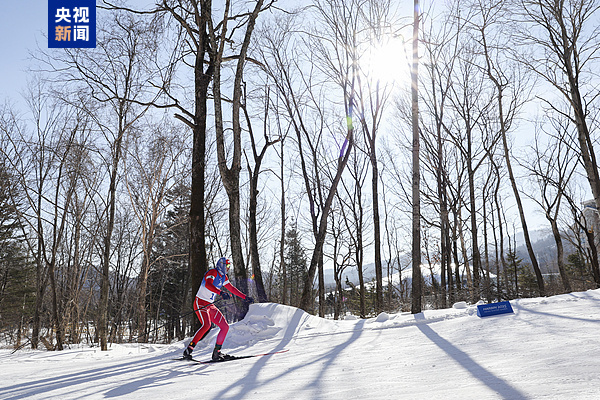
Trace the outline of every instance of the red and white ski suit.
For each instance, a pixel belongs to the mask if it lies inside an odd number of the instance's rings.
[[[195,333],[191,343],[196,344],[203,338],[210,328],[213,321],[220,329],[216,342],[217,345],[222,345],[229,330],[229,326],[225,318],[218,308],[213,304],[215,297],[221,293],[221,288],[224,287],[233,294],[245,300],[247,296],[233,286],[226,275],[220,275],[216,268],[208,270],[195,297],[194,309],[202,325],[199,330]]]

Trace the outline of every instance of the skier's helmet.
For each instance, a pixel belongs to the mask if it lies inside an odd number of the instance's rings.
[[[224,275],[223,276],[227,274],[227,270],[230,264],[230,260],[223,257],[219,259],[216,264],[216,268],[220,275]]]

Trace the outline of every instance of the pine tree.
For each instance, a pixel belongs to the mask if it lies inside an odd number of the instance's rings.
[[[285,251],[285,261],[287,268],[287,272],[288,286],[290,289],[289,299],[292,306],[299,306],[304,286],[304,282],[308,273],[307,262],[305,251],[300,240],[296,225],[295,224],[286,232]]]
[[[574,282],[578,290],[585,290],[592,286],[593,278],[590,265],[586,261],[585,256],[581,252],[577,252],[571,254],[567,256],[567,263],[566,268],[568,273],[570,277]]]
[[[191,280],[188,251],[189,247],[189,224],[190,188],[182,185],[169,193],[166,200],[173,203],[173,209],[168,211],[166,220],[162,223],[160,229],[161,233],[157,238],[153,246],[152,259],[157,261],[152,264],[149,272],[150,298],[150,308],[152,313],[160,319],[158,325],[166,323],[166,336],[169,341],[177,337],[182,340],[185,335],[185,326],[179,318],[184,310],[189,311],[192,304],[190,297]]]
[[[32,265],[28,261],[24,248],[21,242],[20,227],[17,216],[16,197],[10,174],[4,164],[0,161],[0,331],[8,330],[15,335],[15,346],[19,345],[24,329],[22,322],[28,320],[33,314],[33,306],[35,293],[34,284],[34,273]]]
[[[506,258],[507,264],[505,271],[505,278],[508,283],[508,294],[510,298],[527,297],[533,297],[538,295],[538,283],[532,267],[530,264],[522,264],[523,260],[517,256],[514,250],[510,250],[507,254]]]
[[[504,271],[505,279],[507,283],[507,295],[511,298],[515,298],[519,297],[519,268],[523,260],[519,258],[514,250],[509,250],[506,256],[506,267]]]
[[[518,271],[519,277],[519,282],[521,297],[535,297],[539,295],[536,276],[534,274],[533,267],[529,264],[525,264],[520,267]]]

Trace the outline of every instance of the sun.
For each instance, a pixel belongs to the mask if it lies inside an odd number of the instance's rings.
[[[383,84],[405,85],[410,83],[410,55],[407,49],[410,44],[399,38],[392,38],[369,48],[365,53],[364,57],[365,61],[364,64],[365,72],[371,79],[376,80]]]

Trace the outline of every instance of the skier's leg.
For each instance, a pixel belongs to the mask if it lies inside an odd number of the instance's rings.
[[[221,329],[217,337],[216,344],[222,346],[228,332],[229,326],[226,319],[220,311],[215,307],[210,312],[211,316],[211,320]]]
[[[211,310],[211,318],[214,323],[220,328],[220,332],[217,336],[216,344],[213,352],[212,359],[215,360],[223,359],[229,357],[226,355],[222,355],[220,350],[227,334],[229,329],[229,326],[226,319],[220,311],[216,307]]]
[[[206,336],[210,330],[212,326],[211,317],[209,309],[214,307],[213,305],[204,302],[198,298],[196,298],[194,304],[194,308],[197,316],[201,324],[201,326],[195,334],[192,340],[184,351],[183,356],[186,358],[191,358],[191,354],[196,344]]]

